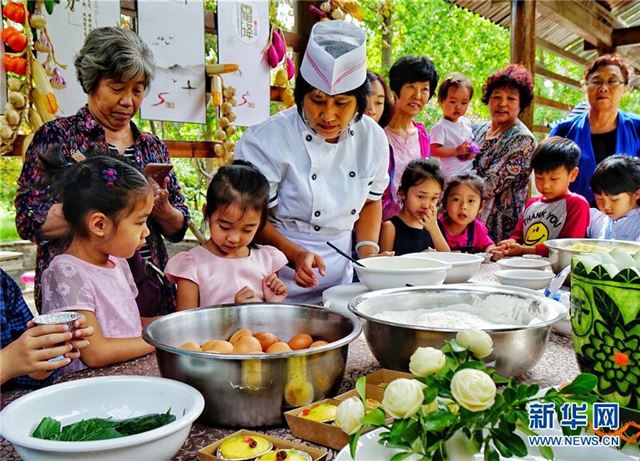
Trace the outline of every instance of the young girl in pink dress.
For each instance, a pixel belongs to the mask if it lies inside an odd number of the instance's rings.
[[[96,155],[72,164],[54,147],[40,156],[43,174],[49,177],[61,201],[67,234],[68,245],[64,253],[55,257],[42,275],[43,312],[68,311],[81,311],[95,331],[88,346],[83,350],[80,360],[75,360],[62,371],[66,373],[88,367],[101,367],[139,357],[151,352],[155,349],[143,340],[141,321],[136,302],[137,289],[126,259],[144,244],[149,231],[146,222],[154,204],[152,189],[143,174],[133,167],[113,157]]]
[[[275,273],[288,263],[286,256],[275,247],[253,243],[254,237],[263,227],[267,219],[269,186],[266,178],[249,162],[237,160],[231,164],[220,168],[209,185],[207,192],[207,201],[203,213],[208,222],[211,236],[203,245],[178,254],[170,259],[165,269],[165,274],[177,283],[177,310],[227,303],[282,302],[289,293],[286,286]]]

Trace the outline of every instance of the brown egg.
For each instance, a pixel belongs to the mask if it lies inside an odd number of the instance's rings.
[[[309,347],[313,343],[313,339],[309,334],[301,333],[294,336],[289,340],[288,344],[292,350],[296,350],[305,349]]]
[[[253,354],[259,352],[261,353],[262,351],[260,343],[257,339],[250,335],[244,336],[239,339],[234,346],[233,351],[234,354]]]
[[[182,349],[192,351],[202,352],[202,349],[200,345],[193,341],[188,341],[178,346]]]
[[[235,345],[236,343],[241,337],[249,335],[253,335],[252,334],[251,330],[244,328],[242,328],[238,330],[230,337],[229,342]]]
[[[319,347],[329,344],[327,341],[321,340],[316,340],[318,341],[315,341],[308,347],[311,348]]]
[[[276,353],[289,352],[292,350],[287,343],[281,342],[278,342],[274,343],[268,348],[266,352],[269,353]]]
[[[275,334],[268,332],[258,332],[253,335],[260,343],[263,351],[267,351],[271,345],[279,341],[279,338]]]
[[[220,340],[211,340],[202,344],[202,350],[205,352],[220,353],[225,354],[229,354],[233,352],[234,345],[229,342]]]

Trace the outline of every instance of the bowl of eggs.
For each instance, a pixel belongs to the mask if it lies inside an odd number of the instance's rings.
[[[349,344],[360,335],[362,330],[359,319],[351,312],[337,313],[318,306],[286,304],[257,303],[253,304],[215,306],[178,312],[158,318],[143,329],[143,338],[155,347],[160,372],[162,376],[187,383],[199,390],[205,398],[205,407],[201,418],[208,424],[241,427],[255,427],[277,425],[283,422],[282,412],[326,398],[336,392],[343,378]]]

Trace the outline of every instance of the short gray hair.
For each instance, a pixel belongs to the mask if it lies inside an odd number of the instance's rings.
[[[155,62],[152,51],[140,38],[136,33],[130,30],[116,27],[103,27],[94,29],[88,34],[82,47],[75,59],[75,65],[77,77],[85,93],[89,94],[96,89],[101,79],[106,78],[121,82],[127,82],[140,76],[144,76],[144,85],[147,90],[155,74]]]

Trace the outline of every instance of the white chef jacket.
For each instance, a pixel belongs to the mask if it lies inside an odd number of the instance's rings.
[[[269,206],[273,215],[271,222],[281,233],[302,247],[321,255],[327,264],[327,282],[335,284],[350,278],[351,266],[343,261],[334,260],[335,253],[324,242],[331,239],[340,242],[341,249],[350,253],[350,234],[362,208],[367,199],[379,201],[388,184],[388,143],[383,130],[370,117],[364,117],[359,121],[351,124],[335,144],[329,143],[309,129],[294,107],[277,114],[262,123],[247,130],[236,146],[235,157],[252,162],[266,177],[270,186]],[[321,300],[321,290],[314,295],[316,300]],[[329,277],[329,271],[334,272],[335,277]],[[289,282],[290,294],[293,287]]]

